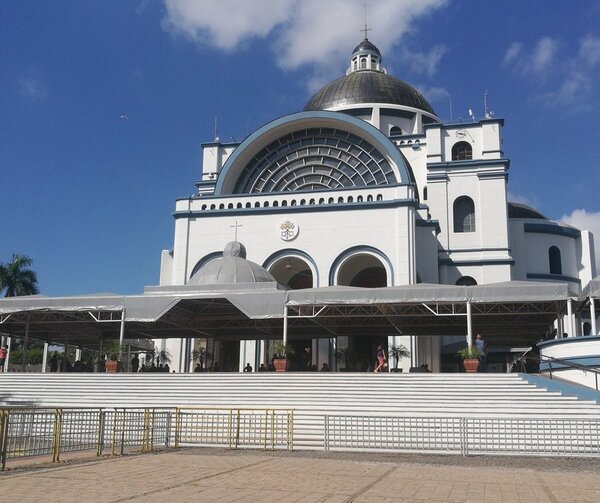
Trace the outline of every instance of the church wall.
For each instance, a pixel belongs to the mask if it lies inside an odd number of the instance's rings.
[[[581,231],[581,237],[577,244],[578,244],[578,257],[580,257],[580,271],[579,278],[580,276],[582,286],[586,285],[596,276],[595,257],[595,243],[593,234],[589,231]]]
[[[511,255],[515,261],[512,271],[512,280],[526,281],[527,277],[526,243],[523,222],[522,220],[510,219],[508,223],[509,229],[509,246]]]
[[[532,275],[543,275],[550,276],[549,255],[549,251],[550,247],[555,246],[559,248],[561,256],[562,276],[566,277],[575,278],[579,278],[577,244],[577,239],[571,237],[548,234],[542,234],[528,232],[525,233],[526,247],[526,258],[528,279],[537,280],[552,279],[551,277],[545,278],[538,278],[530,276]],[[577,292],[580,287],[580,283],[573,283],[572,287]]]
[[[173,255],[171,251],[167,250],[163,250],[161,253],[161,261],[159,283],[161,285],[169,285],[173,284],[172,282],[173,264]]]
[[[429,227],[424,227],[416,226],[416,270],[422,283],[438,283],[439,281],[437,240],[435,234],[435,228]]]
[[[323,213],[301,213],[292,211],[280,214],[255,214],[243,217],[226,215],[204,218],[198,218],[190,222],[189,255],[186,268],[184,257],[176,259],[178,271],[187,270],[189,274],[197,262],[206,255],[223,248],[226,243],[234,239],[232,226],[237,221],[241,226],[238,230],[238,240],[247,247],[248,259],[262,265],[269,256],[283,248],[292,248],[301,250],[313,259],[318,269],[318,286],[327,286],[330,281],[330,269],[337,257],[352,248],[371,247],[378,249],[389,258],[393,269],[393,283],[398,284],[406,284],[411,280],[408,248],[409,238],[408,220],[409,208],[402,207],[394,209],[372,209],[361,212],[342,210]],[[292,241],[283,241],[279,236],[281,223],[288,219],[295,221],[299,228],[299,235]]]

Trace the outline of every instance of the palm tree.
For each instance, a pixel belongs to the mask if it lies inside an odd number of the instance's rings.
[[[406,358],[410,357],[410,352],[405,346],[400,344],[400,345],[391,346],[389,349],[389,355],[394,358],[395,363],[394,370],[397,370],[400,358]]]
[[[39,293],[37,285],[37,276],[35,272],[29,268],[32,264],[32,259],[24,255],[13,254],[11,262],[4,264],[0,264],[0,291],[5,290],[5,297],[10,297],[26,295],[33,295]]]
[[[0,292],[5,289],[5,297],[10,297],[28,295],[33,295],[39,293],[37,285],[37,276],[35,272],[29,268],[32,264],[32,259],[26,256],[13,253],[12,261],[6,264],[0,263]],[[22,368],[24,371],[26,359],[26,353],[28,341],[28,334],[26,334],[23,346]]]
[[[201,368],[203,369],[204,367],[204,362],[207,362],[208,358],[212,356],[210,352],[205,348],[203,347],[199,347],[198,349],[194,349],[191,354],[192,362],[196,360],[198,360]]]

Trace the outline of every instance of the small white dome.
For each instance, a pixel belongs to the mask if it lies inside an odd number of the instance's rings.
[[[223,257],[212,261],[203,266],[192,276],[188,282],[189,285],[203,285],[226,284],[251,283],[276,282],[273,276],[265,269],[259,265],[246,259],[246,250],[243,244],[234,241],[227,244],[224,249]]]

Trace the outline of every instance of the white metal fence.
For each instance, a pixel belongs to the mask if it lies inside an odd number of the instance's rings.
[[[149,452],[159,445],[221,446],[230,448],[295,449],[295,439],[300,443],[306,438],[318,441],[322,434],[324,450],[351,451],[380,451],[477,455],[481,454],[600,457],[600,418],[594,417],[513,417],[422,417],[347,415],[325,415],[323,422],[300,423],[294,431],[294,410],[288,409],[186,408],[171,409],[66,409],[32,409],[18,408],[0,409],[0,469],[4,468],[7,459],[51,454],[53,461],[58,461],[62,452],[95,451],[98,456],[103,453],[122,454],[127,447]]]
[[[484,454],[600,457],[600,418],[580,418],[550,417],[542,418],[470,417],[402,417],[327,415],[325,419],[324,448],[328,450],[346,451],[350,450],[437,453],[472,455]]]

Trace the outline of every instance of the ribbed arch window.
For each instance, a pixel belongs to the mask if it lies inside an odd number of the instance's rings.
[[[562,267],[561,254],[560,250],[557,246],[553,246],[549,248],[548,256],[549,254],[549,266],[550,274],[562,275]]]
[[[472,147],[469,143],[464,141],[461,141],[453,145],[452,150],[452,161],[459,160],[471,160],[473,156]]]
[[[402,130],[401,128],[397,126],[394,126],[390,128],[390,132],[389,135],[392,136],[397,136],[402,135]]]
[[[459,233],[476,232],[476,223],[474,202],[469,196],[461,196],[455,200],[453,207],[454,227],[454,232]]]
[[[366,140],[346,131],[330,128],[311,128],[297,131],[288,134],[271,143],[255,155],[243,169],[232,193],[260,193],[322,190],[387,185],[398,183],[391,164],[382,152]]]

